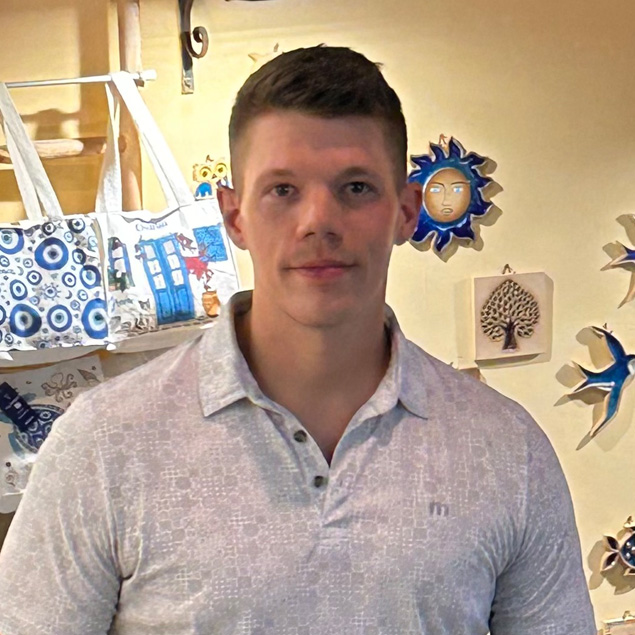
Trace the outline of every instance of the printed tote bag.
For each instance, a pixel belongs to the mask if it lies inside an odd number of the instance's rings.
[[[122,72],[112,74],[112,86],[108,86],[111,121],[108,146],[115,149],[106,153],[102,175],[101,202],[95,215],[101,231],[105,255],[102,274],[106,284],[108,316],[111,341],[120,352],[150,349],[169,346],[184,338],[197,335],[201,327],[210,324],[220,308],[238,288],[237,270],[216,199],[195,200],[165,140],[129,74]],[[127,108],[138,130],[141,140],[156,173],[168,205],[167,209],[157,214],[147,211],[121,212],[121,181],[117,149],[117,111],[119,106]]]
[[[67,409],[80,393],[102,382],[104,378],[98,354],[22,372],[0,374],[0,513],[8,513],[16,510],[41,446],[47,437],[56,421]]]
[[[100,247],[96,223],[85,215],[64,216],[46,173],[4,84],[0,83],[0,117],[27,216],[27,220],[11,223],[0,223],[0,365],[43,363],[82,355],[107,343],[108,329]]]

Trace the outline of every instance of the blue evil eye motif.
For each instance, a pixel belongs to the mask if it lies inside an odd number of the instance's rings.
[[[75,263],[81,265],[85,263],[86,259],[86,255],[83,250],[79,249],[74,249],[72,253],[72,258]]]
[[[17,304],[10,313],[10,330],[16,335],[22,337],[30,337],[39,331],[42,325],[41,318],[35,309],[26,304]]]
[[[106,307],[106,303],[100,299],[94,299],[87,303],[81,318],[84,329],[89,337],[96,339],[104,339],[108,334],[108,325]]]
[[[65,239],[67,243],[73,243],[74,239],[74,237],[72,233],[70,232],[65,232],[64,235],[64,239]]]
[[[96,250],[98,246],[98,242],[96,236],[92,235],[88,237],[88,247],[91,251],[95,251]]]
[[[58,332],[64,331],[70,328],[72,321],[72,316],[68,308],[62,305],[56,305],[50,309],[47,315],[47,320],[50,327],[54,330]]]
[[[12,297],[16,300],[22,300],[27,296],[28,292],[26,285],[22,281],[18,280],[13,280],[10,285],[10,289]]]
[[[14,254],[20,251],[24,245],[24,234],[22,229],[17,228],[15,229],[6,229],[0,230],[0,251],[6,254]]]
[[[8,257],[6,256],[0,256],[0,267],[7,267],[10,265],[10,261]]]
[[[77,300],[72,300],[71,303],[71,309],[76,311],[80,309],[80,302]]]
[[[88,294],[85,290],[81,289],[77,292],[77,298],[78,296],[79,300],[83,302],[87,300],[88,298]]]
[[[49,237],[41,242],[36,249],[34,254],[37,264],[42,268],[48,270],[57,270],[62,268],[67,264],[69,253],[67,248],[62,241],[54,237]]]
[[[83,267],[80,273],[80,278],[82,283],[85,287],[90,289],[100,285],[101,281],[101,275],[97,267],[91,265],[87,265]]]
[[[23,263],[24,267],[28,268],[33,267],[34,261],[30,258],[25,258],[23,261]]]
[[[34,286],[39,284],[42,280],[42,275],[37,271],[33,270],[27,273],[27,280],[30,284]]]
[[[487,159],[473,152],[467,153],[461,144],[452,137],[446,144],[446,138],[442,137],[440,144],[430,144],[430,154],[411,156],[411,161],[414,168],[407,181],[419,183],[424,191],[417,227],[409,242],[419,249],[425,249],[430,238],[435,251],[440,255],[453,239],[462,239],[469,242],[475,240],[476,236],[472,225],[472,221],[485,215],[493,205],[484,199],[483,189],[493,181],[483,173],[494,164]]]
[[[5,344],[10,346],[11,345],[14,343],[14,338],[12,334],[11,333],[7,333],[4,338]]]
[[[85,229],[86,225],[85,221],[80,218],[74,218],[67,221],[68,226],[71,231],[75,233],[81,233]]]
[[[68,272],[62,275],[62,282],[66,287],[70,287],[71,288],[75,286],[76,282],[76,277],[73,273]]]
[[[34,306],[38,306],[40,302],[40,300],[39,296],[35,295],[32,295],[29,299],[30,303],[34,305]]]
[[[56,228],[55,224],[51,222],[47,222],[43,224],[41,228],[44,235],[49,236],[53,234],[55,232]]]
[[[4,323],[6,319],[6,311],[0,305],[0,325]]]

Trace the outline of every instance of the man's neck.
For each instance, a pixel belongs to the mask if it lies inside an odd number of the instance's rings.
[[[383,306],[373,316],[366,314],[361,321],[357,320],[326,328],[306,327],[286,315],[273,315],[254,304],[249,311],[236,319],[236,329],[239,345],[260,388],[268,397],[294,414],[319,444],[328,460],[349,421],[357,410],[372,396],[384,375],[390,359],[390,345],[384,327]]]

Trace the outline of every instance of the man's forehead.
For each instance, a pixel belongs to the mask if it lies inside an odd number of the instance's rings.
[[[257,115],[244,127],[239,138],[234,140],[231,150],[232,170],[236,187],[240,188],[247,165],[259,172],[270,169],[294,170],[304,151],[306,157],[311,157],[311,153],[318,154],[323,151],[331,157],[342,156],[343,162],[341,168],[356,172],[381,171],[380,164],[399,172],[388,136],[389,132],[385,121],[379,117],[363,115],[349,115],[328,117],[298,110],[271,109]]]

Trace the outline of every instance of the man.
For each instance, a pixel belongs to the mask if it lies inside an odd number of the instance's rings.
[[[40,455],[0,560],[1,635],[184,634],[363,635],[527,635],[595,635],[569,493],[553,450],[539,428],[519,406],[429,356],[403,337],[393,313],[384,304],[388,263],[393,245],[404,243],[414,231],[422,194],[415,185],[406,185],[406,130],[398,98],[373,63],[349,49],[318,47],[284,53],[251,76],[238,94],[229,128],[235,188],[219,195],[227,230],[237,246],[250,252],[254,267],[254,292],[237,294],[208,334],[84,395],[57,424]]]

